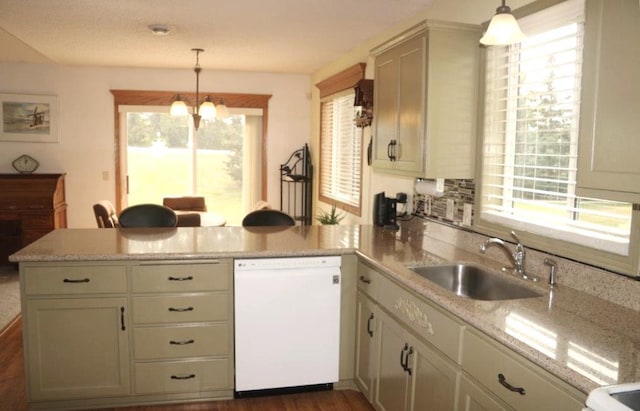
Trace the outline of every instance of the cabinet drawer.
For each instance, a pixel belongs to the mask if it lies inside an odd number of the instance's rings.
[[[379,301],[383,307],[405,323],[409,327],[419,334],[423,339],[429,342],[456,362],[460,364],[460,342],[462,335],[463,325],[444,313],[410,293],[383,276],[379,276],[379,288],[386,291],[380,293]]]
[[[553,409],[560,410],[581,410],[586,398],[564,382],[532,363],[510,352],[506,348],[475,333],[468,330],[464,333],[463,354],[463,369],[509,405],[520,411]],[[510,390],[503,386],[499,381],[499,374],[504,376],[507,384],[524,389],[524,395]]]
[[[27,295],[64,294],[122,293],[127,292],[126,266],[72,266],[29,266],[24,269],[22,279],[25,284],[25,291]]]
[[[132,267],[132,288],[134,292],[174,292],[229,290],[230,279],[230,264],[210,262],[212,263],[192,264],[147,264]]]
[[[162,359],[207,356],[222,356],[230,354],[229,339],[229,324],[221,324],[202,326],[141,327],[135,328],[134,335],[135,359]]]
[[[377,271],[365,264],[358,262],[358,277],[357,286],[359,290],[363,292],[368,296],[373,299],[377,299],[378,295],[378,287],[380,280],[380,275]]]
[[[136,394],[149,394],[160,393],[164,394],[175,393],[198,392],[228,389],[232,389],[233,385],[231,380],[229,359],[217,359],[213,360],[164,362],[152,363],[137,363],[135,367]]]
[[[134,321],[137,324],[150,323],[177,323],[211,321],[228,321],[230,317],[229,294],[219,294],[207,293],[205,294],[190,294],[174,296],[138,296],[133,298],[133,307]]]

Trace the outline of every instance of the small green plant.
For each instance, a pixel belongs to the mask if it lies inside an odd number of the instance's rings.
[[[342,212],[336,212],[336,206],[335,203],[332,207],[330,213],[323,210],[320,211],[319,215],[316,216],[316,220],[320,222],[323,225],[336,225],[340,223],[340,222],[346,215]]]

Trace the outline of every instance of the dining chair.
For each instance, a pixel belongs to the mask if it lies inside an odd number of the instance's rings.
[[[103,200],[93,205],[94,214],[98,228],[115,228],[119,226],[119,223],[115,207],[113,205],[110,200]]]
[[[295,225],[295,220],[288,214],[278,210],[272,209],[261,209],[259,210],[255,210],[249,213],[243,218],[242,225],[250,227],[255,226],[291,226]]]
[[[177,218],[176,214],[171,208],[156,204],[138,204],[126,208],[120,213],[119,218],[120,227],[126,228],[141,227],[175,227],[177,223]]]

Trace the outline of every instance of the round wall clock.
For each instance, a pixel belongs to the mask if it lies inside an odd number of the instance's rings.
[[[12,161],[12,165],[15,170],[22,174],[30,174],[34,172],[39,166],[39,162],[35,159],[28,155],[24,154]]]

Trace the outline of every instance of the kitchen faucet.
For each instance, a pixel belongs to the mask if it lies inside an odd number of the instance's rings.
[[[480,252],[484,254],[489,246],[494,245],[502,249],[508,257],[513,266],[513,270],[523,279],[529,279],[533,281],[537,281],[540,279],[536,276],[526,274],[525,270],[526,268],[526,253],[523,245],[514,231],[511,231],[511,235],[517,242],[515,251],[512,253],[506,245],[504,241],[498,238],[491,238],[484,241],[480,248]]]

